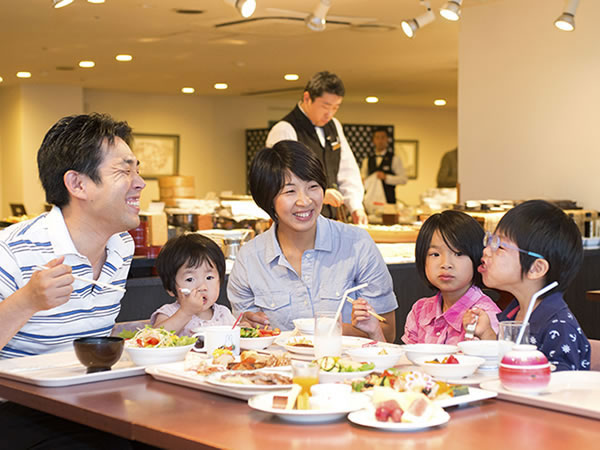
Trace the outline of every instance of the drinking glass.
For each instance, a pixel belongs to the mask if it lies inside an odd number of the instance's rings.
[[[302,389],[299,395],[304,394],[311,395],[311,387],[319,382],[318,376],[319,374],[319,367],[315,362],[292,361],[293,384],[301,385]]]
[[[501,363],[503,357],[516,343],[518,335],[523,327],[523,323],[520,321],[504,321],[499,323],[499,331],[498,335],[499,347],[499,359]],[[521,344],[529,344],[529,322],[525,326],[525,331],[521,340]]]
[[[342,352],[342,329],[341,314],[335,321],[336,311],[318,311],[315,315],[314,350],[317,359],[327,356],[340,356]]]

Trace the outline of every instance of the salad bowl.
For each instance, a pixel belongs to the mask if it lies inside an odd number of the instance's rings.
[[[194,346],[196,342],[196,338],[187,336],[177,336],[174,332],[168,331],[163,328],[154,328],[147,326],[143,329],[139,330],[131,336],[124,336],[125,331],[120,335],[128,338],[125,340],[124,347],[126,352],[134,364],[141,366],[156,365],[180,361],[184,360],[186,355]]]
[[[354,361],[368,361],[374,363],[376,370],[385,370],[397,364],[404,353],[404,350],[400,347],[397,348],[389,347],[368,346],[370,347],[356,348],[352,348],[345,351]]]
[[[485,359],[478,357],[462,355],[454,355],[450,357],[459,362],[455,363],[441,363],[447,355],[438,355],[433,358],[429,356],[425,356],[417,357],[414,362],[419,366],[422,371],[438,379],[447,380],[454,380],[467,377],[473,374],[485,361]],[[440,363],[430,362],[435,359]]]
[[[416,363],[416,359],[420,357],[425,357],[432,358],[438,356],[446,356],[458,352],[458,347],[454,345],[442,344],[433,344],[419,343],[417,344],[409,344],[402,346],[406,353],[406,357],[413,363]]]

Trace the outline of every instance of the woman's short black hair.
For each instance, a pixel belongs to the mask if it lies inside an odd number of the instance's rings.
[[[69,204],[70,198],[69,192],[64,184],[63,177],[67,171],[73,170],[86,175],[98,185],[101,181],[98,169],[105,156],[103,145],[113,146],[116,137],[122,138],[129,146],[131,142],[131,129],[126,122],[116,121],[107,114],[92,113],[88,114],[70,116],[60,119],[46,134],[38,151],[37,158],[39,177],[46,194],[46,202],[61,207]]]
[[[249,179],[251,193],[256,204],[268,213],[273,220],[277,222],[274,206],[274,200],[285,184],[288,173],[292,173],[303,181],[316,181],[325,192],[327,184],[325,171],[321,162],[309,148],[297,141],[285,140],[277,143],[271,148],[265,148],[258,152],[251,164]]]
[[[583,250],[581,234],[573,219],[566,214],[558,207],[544,200],[529,200],[514,207],[503,216],[495,231],[502,234],[512,241],[521,249],[542,255],[550,266],[544,281],[545,285],[557,280],[559,284],[556,290],[564,292],[577,274],[583,261]],[[526,275],[536,258],[519,251],[522,275]]]
[[[427,278],[425,269],[427,256],[434,233],[438,231],[446,245],[454,251],[465,254],[471,259],[473,266],[473,273],[472,284],[479,287],[483,287],[481,275],[477,269],[481,262],[483,247],[484,230],[474,218],[462,212],[453,210],[447,210],[432,215],[425,221],[420,230],[417,238],[415,250],[416,267],[420,276],[431,289],[437,289]]]
[[[162,282],[164,289],[171,292],[177,297],[176,278],[178,270],[184,266],[193,268],[197,267],[205,262],[217,270],[219,277],[219,281],[222,285],[225,277],[225,259],[223,253],[219,247],[212,239],[196,233],[189,233],[172,238],[163,246],[157,258],[156,267]]]

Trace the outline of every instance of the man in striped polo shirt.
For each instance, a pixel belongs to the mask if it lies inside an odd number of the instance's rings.
[[[53,204],[52,210],[31,220],[10,226],[0,232],[0,358],[9,358],[71,349],[73,340],[78,337],[109,335],[119,311],[122,292],[96,286],[88,282],[75,280],[74,275],[124,287],[135,246],[127,231],[139,225],[139,196],[145,184],[138,172],[138,161],[128,145],[131,139],[131,129],[126,122],[117,122],[107,115],[95,114],[68,116],[58,121],[46,134],[37,155],[39,175],[48,203]],[[34,439],[36,418],[15,423],[10,421],[22,415],[18,406],[7,402],[0,411],[0,420],[6,428],[25,428],[25,437]]]

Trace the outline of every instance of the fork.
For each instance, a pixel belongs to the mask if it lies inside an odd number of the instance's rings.
[[[479,316],[475,316],[475,320],[472,322],[466,325],[465,329],[466,331],[464,338],[465,340],[469,340],[473,339]]]

